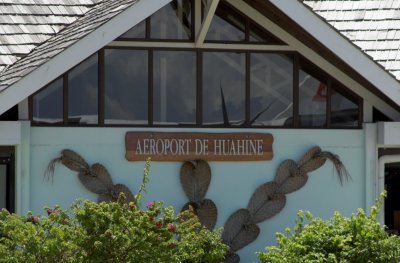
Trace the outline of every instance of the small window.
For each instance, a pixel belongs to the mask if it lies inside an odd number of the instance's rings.
[[[98,63],[97,53],[96,53],[84,61],[68,73],[68,124],[98,124]]]
[[[63,124],[63,79],[64,78],[60,77],[48,85],[43,89],[34,95],[32,101],[33,118],[33,122],[37,123],[56,124]]]
[[[331,127],[359,127],[359,108],[358,104],[357,99],[350,95],[343,92],[339,86],[335,85],[331,90]]]
[[[196,62],[196,52],[188,51],[154,51],[154,97],[153,101],[154,117],[154,123],[160,125],[168,124],[171,125],[185,125],[189,124],[194,125],[196,122]]]
[[[165,6],[155,13],[150,17],[150,39],[167,39],[184,40],[188,40],[192,39],[192,2],[189,0],[174,0]]]
[[[273,35],[253,22],[250,22],[249,27],[249,42],[254,43],[265,44],[269,44],[284,45],[284,43]]]
[[[245,121],[245,97],[246,61],[244,53],[218,52],[203,52],[203,124],[208,125],[214,125],[237,126],[243,125]]]
[[[250,56],[250,103],[251,107],[250,120],[250,125],[257,126],[284,126],[285,122],[293,116],[293,66],[292,59],[283,55],[259,53],[252,53]]]
[[[310,73],[300,69],[299,76],[299,117],[300,127],[326,127],[327,93],[327,82],[321,77],[317,77]]]
[[[246,22],[244,17],[228,5],[220,1],[217,8],[214,16],[210,25],[209,30],[206,36],[205,41],[245,41],[246,37],[245,34],[245,30]]]
[[[124,39],[144,39],[146,36],[146,20],[143,20],[143,21],[136,25],[119,37],[119,38]]]
[[[134,50],[108,49],[105,52],[105,117],[104,124],[126,124],[147,125],[148,113],[148,52],[144,50]]]

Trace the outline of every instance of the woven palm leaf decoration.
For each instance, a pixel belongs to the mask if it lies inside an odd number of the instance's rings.
[[[87,163],[79,154],[69,149],[61,150],[61,155],[50,162],[44,175],[47,180],[53,180],[55,168],[55,165],[58,163],[63,165],[69,169],[78,173],[78,177],[80,181],[87,190],[99,195],[98,202],[107,201],[105,202],[117,201],[118,197],[121,192],[125,194],[127,203],[131,202],[135,202],[135,199],[129,188],[121,184],[114,185],[111,176],[107,170],[103,165],[96,163],[90,166]]]
[[[260,231],[257,224],[278,214],[284,207],[286,203],[286,195],[298,190],[304,186],[308,179],[308,173],[318,169],[328,160],[332,162],[337,173],[341,184],[351,179],[345,167],[337,155],[330,152],[323,152],[320,147],[316,146],[307,151],[303,156],[300,161],[288,160],[283,161],[279,166],[273,181],[265,183],[256,189],[249,201],[248,205],[246,209],[239,209],[230,216],[225,224],[222,236],[224,243],[230,246],[230,250],[224,259],[226,263],[240,262],[240,257],[235,252],[251,243],[257,238]]]
[[[211,170],[207,162],[202,160],[198,160],[194,161],[189,161],[184,163],[181,168],[180,175],[180,181],[184,191],[190,201],[183,206],[182,210],[188,210],[190,205],[194,212],[198,217],[203,226],[207,227],[209,230],[213,229],[216,223],[217,217],[217,208],[214,202],[209,199],[204,199],[211,181]]]

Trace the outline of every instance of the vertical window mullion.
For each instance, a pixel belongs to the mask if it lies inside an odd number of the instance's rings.
[[[299,99],[300,101],[299,94],[299,73],[300,69],[299,64],[299,58],[297,54],[295,54],[293,60],[294,58],[293,69],[293,120],[292,127],[297,128],[299,127]]]
[[[153,126],[153,105],[154,101],[153,96],[153,87],[154,71],[153,50],[150,49],[148,52],[148,124],[149,126]]]
[[[29,119],[31,122],[32,124],[33,120],[33,98],[34,94],[30,96],[29,95],[28,104],[29,113],[28,111]]]
[[[98,89],[99,87],[98,94],[98,125],[100,126],[104,126],[105,116],[105,67],[104,58],[105,60],[104,53],[104,49],[101,49],[98,53]]]
[[[68,99],[69,94],[68,89],[69,84],[68,77],[68,72],[63,75],[63,123],[64,125],[68,125],[68,121],[69,109],[68,105],[69,97]]]
[[[150,34],[151,34],[150,30],[151,26],[150,19],[152,18],[148,17],[146,20],[146,25],[145,30],[146,28],[145,35],[145,39],[148,40],[150,39]]]
[[[247,51],[245,55],[246,57],[245,82],[245,121],[244,125],[247,127],[250,126],[250,82],[250,73],[251,71],[250,66],[251,68],[250,61],[250,52]]]
[[[360,99],[359,97],[357,101],[358,103],[358,126],[356,127],[361,128],[362,128],[363,121],[364,117],[363,113],[364,111],[364,105],[363,100],[360,96]]]

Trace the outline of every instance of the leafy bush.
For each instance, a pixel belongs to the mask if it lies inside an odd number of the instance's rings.
[[[97,203],[89,201],[74,203],[70,209],[65,211],[57,207],[53,209],[47,209],[49,216],[35,216],[30,213],[26,216],[19,216],[4,210],[0,213],[0,262],[215,262],[223,258],[227,248],[222,242],[220,236],[220,231],[212,232],[202,227],[197,218],[192,211],[186,211],[174,216],[172,207],[162,207],[162,203],[150,202],[146,209],[140,209],[132,203],[126,204],[121,197],[118,202],[110,203]]]
[[[277,233],[277,240],[278,246],[267,247],[265,252],[258,253],[259,259],[263,262],[285,263],[290,262],[311,262],[309,263],[336,262],[362,263],[371,262],[378,263],[399,262],[400,254],[400,241],[399,237],[388,234],[376,220],[384,197],[383,194],[375,205],[371,209],[371,214],[367,215],[361,208],[349,218],[347,218],[337,212],[327,221],[314,217],[309,213],[299,212],[296,226],[293,231],[287,229],[286,234]],[[309,222],[305,225],[305,218]]]
[[[182,212],[175,216],[172,207],[163,207],[162,202],[149,202],[144,210],[140,208],[140,197],[145,188],[148,172],[145,168],[145,174],[142,185],[134,203],[127,204],[122,194],[117,202],[105,203],[97,203],[90,201],[77,201],[68,210],[63,210],[59,207],[46,209],[48,216],[35,216],[29,212],[25,217],[10,213],[4,209],[0,212],[0,262],[125,262],[216,262],[223,258],[228,248],[222,241],[220,236],[221,231],[210,231],[202,227],[197,217],[190,210]]]

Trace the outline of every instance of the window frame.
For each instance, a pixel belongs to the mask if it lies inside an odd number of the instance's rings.
[[[72,124],[68,122],[68,75],[71,70],[69,70],[61,76],[64,84],[63,91],[64,96],[63,100],[64,106],[64,120],[62,124],[40,123],[33,121],[33,96],[49,86],[49,84],[44,87],[29,97],[29,114],[32,126],[65,127],[149,127],[172,128],[228,128],[277,129],[289,129],[293,128],[310,129],[358,129],[362,128],[362,119],[363,115],[362,102],[362,98],[353,92],[328,74],[311,63],[296,52],[292,51],[269,51],[242,49],[185,48],[157,47],[110,47],[106,46],[97,52],[98,60],[98,124]],[[104,124],[105,96],[105,71],[104,50],[107,49],[148,50],[148,120],[147,124]],[[191,51],[196,53],[197,59],[196,64],[197,68],[196,79],[196,124],[169,125],[156,125],[153,121],[153,87],[154,61],[153,52],[158,51]],[[245,121],[241,126],[223,125],[209,125],[203,124],[203,100],[202,96],[203,92],[202,82],[203,74],[202,70],[203,64],[203,52],[237,52],[245,54],[246,64],[245,68],[246,72],[245,81]],[[290,126],[274,126],[250,125],[250,56],[253,53],[257,53],[286,55],[292,57],[293,61],[293,111],[292,122]],[[306,64],[310,66],[307,72],[311,74],[316,72],[316,76],[321,74],[327,77],[327,92],[326,123],[323,127],[309,126],[300,126],[299,121],[299,74],[301,66]],[[335,125],[334,127],[330,125],[331,111],[331,83],[337,84],[346,95],[349,94],[351,100],[358,104],[358,125],[352,127]],[[76,67],[81,64],[80,62]]]

